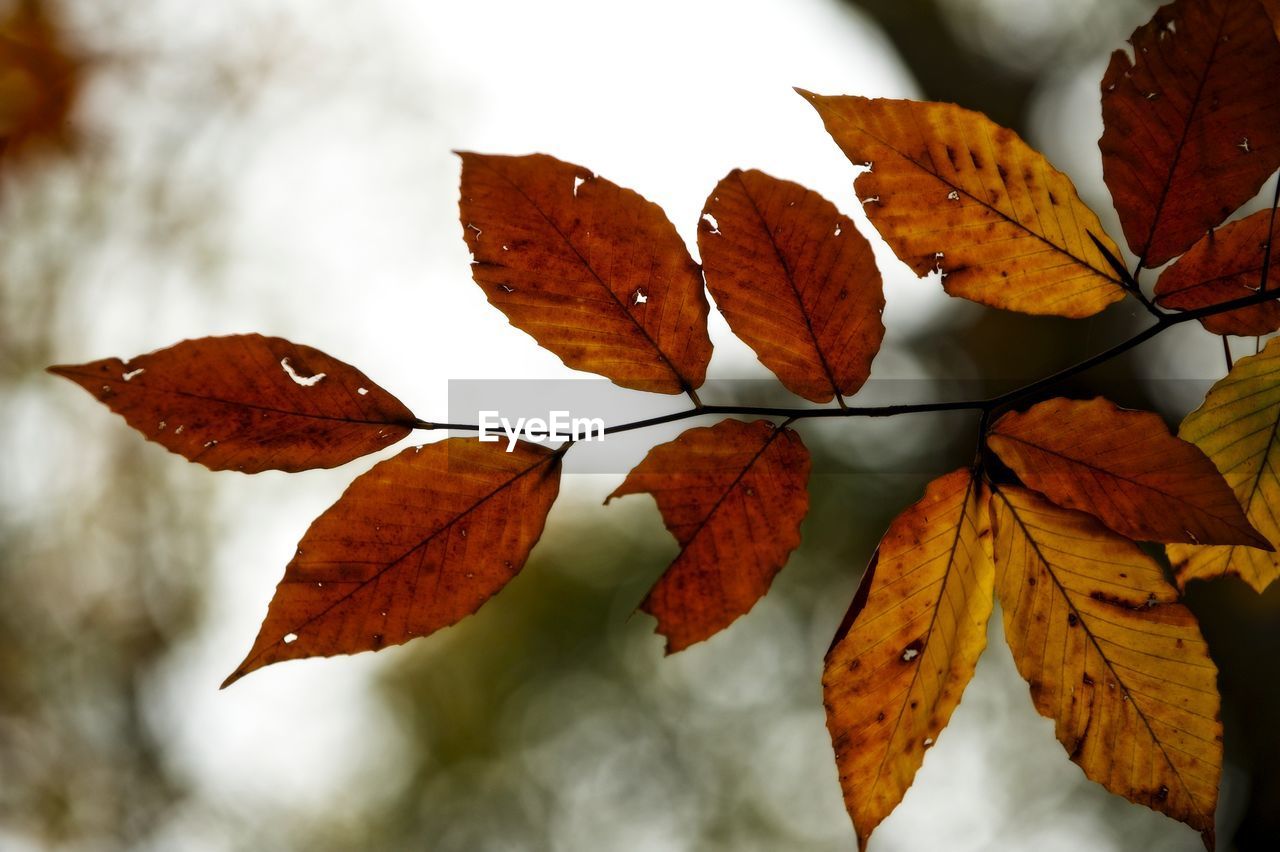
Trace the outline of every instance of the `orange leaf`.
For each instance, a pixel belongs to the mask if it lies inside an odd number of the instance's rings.
[[[1149,267],[1159,266],[1184,251],[1254,195],[1280,164],[1280,47],[1270,20],[1256,0],[1180,0],[1162,7],[1130,37],[1135,59],[1122,50],[1115,51],[1102,82],[1103,135],[1100,140],[1104,174],[1131,250]]]
[[[1161,275],[1154,290],[1158,305],[1178,310],[1192,310],[1252,295],[1258,291],[1268,239],[1273,242],[1280,229],[1274,225],[1272,211],[1267,209],[1221,227],[1205,236]],[[1205,317],[1199,320],[1206,329],[1216,334],[1250,336],[1268,334],[1280,329],[1280,304],[1270,301],[1251,307]],[[1280,287],[1280,245],[1271,251],[1268,288]]]
[[[898,805],[924,759],[924,755],[948,721],[973,673],[986,641],[986,626],[993,607],[993,567],[981,539],[989,534],[985,495],[968,470],[957,470],[930,483],[923,498],[898,516],[886,531],[853,605],[826,659],[823,680],[826,714],[846,803],[864,850],[873,830]]]
[[[401,440],[410,432],[416,418],[402,403],[353,367],[312,348],[277,338],[251,334],[190,340],[123,362],[116,357],[79,365],[52,366],[49,371],[75,382],[125,419],[129,425],[167,449],[214,470],[236,470],[250,474],[273,469],[293,472],[316,468],[332,468]]]
[[[465,240],[473,255],[472,274],[492,304],[571,368],[599,373],[622,387],[665,393],[684,393],[702,384],[712,348],[707,332],[708,306],[699,269],[659,206],[580,167],[542,154],[517,157],[459,153],[463,161],[460,208]]]
[[[559,488],[560,454],[522,441],[509,454],[501,446],[471,438],[455,438],[403,451],[354,480],[339,500],[312,523],[287,568],[251,651],[223,687],[264,666],[289,659],[357,653],[400,644],[450,625],[475,611],[518,573],[539,537]]]
[[[992,450],[1028,485],[1063,506],[1091,513],[1121,535],[1147,541],[1243,544],[1271,549],[1270,544],[1250,525],[1226,481],[1199,448],[1172,435],[1160,417],[1150,412],[1123,410],[1104,398],[1079,401],[1058,398],[1042,402],[1023,413],[1009,412],[992,425],[987,441]]]
[[[1222,752],[1216,670],[1192,612],[1178,603],[1176,590],[1166,582],[1159,566],[1129,541],[1104,528],[1088,515],[1057,507],[1021,488],[998,486],[992,500],[997,591],[1004,615],[1005,634],[1020,673],[1029,683],[1036,710],[1055,722],[1056,736],[1087,776],[1113,792],[1182,821],[1200,831],[1211,849]]]
[[[762,420],[749,423],[729,419],[713,426],[690,429],[671,442],[653,448],[606,501],[629,494],[650,493],[656,501],[666,526],[683,548],[640,607],[658,619],[658,631],[667,637],[667,653],[677,652],[720,631],[751,609],[800,542],[799,527],[808,510],[807,482],[810,469],[810,456],[796,431]]]
[[[834,140],[853,163],[870,167],[856,178],[855,186],[870,220],[898,256],[919,275],[941,270],[946,292],[991,306],[1025,313],[1080,317],[1092,315],[1125,296],[1115,272],[1090,235],[1118,257],[1119,251],[1103,231],[1095,214],[1081,201],[1071,181],[1009,129],[998,126],[979,113],[948,104],[842,96],[820,96],[797,89],[814,106]]]
[[[707,200],[697,236],[708,287],[731,329],[744,340],[789,390],[813,402],[829,402],[835,394],[852,395],[865,383],[885,332],[880,315],[885,305],[881,280],[869,243],[858,233],[852,222],[819,194],[759,172],[735,170],[721,180]]]

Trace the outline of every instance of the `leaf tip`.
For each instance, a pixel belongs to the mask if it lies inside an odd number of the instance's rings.
[[[236,682],[248,673],[242,665],[225,678],[219,687],[219,690],[224,690]]]

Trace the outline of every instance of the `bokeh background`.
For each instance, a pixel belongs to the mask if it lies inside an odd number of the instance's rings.
[[[704,195],[730,167],[756,167],[821,190],[873,237],[850,186],[853,171],[792,89],[958,101],[1015,128],[1071,176],[1113,234],[1120,234],[1100,177],[1098,84],[1108,53],[1154,9],[1149,0],[653,0],[644,4],[294,0],[56,0],[0,3],[0,471],[0,850],[836,850],[853,848],[821,709],[821,659],[882,529],[931,477],[968,461],[976,424],[965,414],[802,426],[816,469],[803,544],[760,605],[723,634],[669,660],[637,604],[676,551],[648,499],[599,505],[621,475],[570,476],[526,570],[478,614],[430,638],[379,653],[274,666],[221,693],[216,687],[244,654],[301,532],[374,458],[304,475],[211,473],[140,439],[81,391],[42,372],[45,365],[143,353],[190,336],[258,331],[313,345],[358,366],[428,419],[441,415],[450,379],[561,379],[573,375],[492,309],[472,282],[456,216],[458,162],[449,151],[546,152],[583,164],[661,204],[691,245]],[[1017,676],[996,620],[975,679],[902,804],[877,832],[874,850],[1196,850],[1200,839],[1182,825],[1104,793],[1069,762]],[[935,279],[918,280],[876,241],[889,304],[876,378],[930,383],[935,399],[1012,386],[1125,337],[1144,320],[1130,302],[1084,322],[1010,316],[945,297]],[[1280,831],[1280,587],[1260,596],[1233,580],[1195,586],[1190,596],[1221,669],[1227,755],[1219,826],[1220,848],[1271,848]],[[1070,387],[1159,410],[1174,424],[1225,369],[1218,340],[1183,325]],[[760,379],[768,374],[714,316],[714,379]]]

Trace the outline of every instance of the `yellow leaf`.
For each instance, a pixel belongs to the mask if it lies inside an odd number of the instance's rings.
[[[828,727],[831,734],[846,803],[863,849],[872,831],[900,802],[935,739],[950,718],[986,644],[986,625],[993,606],[993,568],[980,539],[989,536],[981,484],[974,481],[969,470],[957,470],[930,483],[923,498],[896,518],[884,536],[853,605],[827,657],[823,680]]]
[[[1184,419],[1178,436],[1197,445],[1212,460],[1234,492],[1251,524],[1274,545],[1280,545],[1280,524],[1274,512],[1280,503],[1280,477],[1276,474],[1280,459],[1280,442],[1276,441],[1280,422],[1280,341],[1272,340],[1261,354],[1239,359],[1228,374],[1212,387],[1203,404]],[[1177,544],[1165,548],[1181,587],[1191,580],[1236,574],[1260,593],[1280,574],[1280,559],[1276,553],[1242,545],[1204,546]]]
[[[1159,566],[1128,540],[1108,530],[1087,514],[1054,506],[1029,490],[999,485],[992,498],[997,594],[1004,612],[1005,633],[1020,673],[1029,683],[1037,711],[1054,721],[1057,737],[1086,775],[1112,792],[1162,812],[1200,831],[1211,848],[1222,751],[1216,671],[1193,614],[1177,601],[1177,591],[1165,580]]]
[[[1090,233],[1117,258],[1120,252],[1104,232],[1096,215],[1081,201],[1071,181],[1014,133],[978,113],[948,104],[842,96],[822,96],[798,90],[819,112],[829,133],[852,162],[870,167],[856,178],[855,186],[870,220],[900,258],[919,275],[941,270],[946,292],[994,307],[1027,313],[1077,317],[1093,315],[1126,295],[1113,269],[1090,237]]]

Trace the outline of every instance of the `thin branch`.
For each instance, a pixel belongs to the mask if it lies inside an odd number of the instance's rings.
[[[1272,249],[1273,238],[1275,231],[1277,208],[1280,204],[1280,175],[1278,175],[1273,200],[1270,217],[1259,286],[1259,291],[1265,292],[1267,288]]]
[[[1229,342],[1228,336],[1224,334],[1221,338],[1226,365],[1228,373],[1234,367],[1234,361]]]
[[[1134,275],[1129,272],[1121,260],[1114,255],[1091,231],[1085,231],[1095,246],[1119,277],[1119,281],[1122,287],[1141,303],[1146,310],[1156,318],[1160,318],[1164,313],[1151,300],[1146,297]]]
[[[926,403],[896,404],[873,406],[849,406],[842,408],[802,408],[742,405],[704,405],[659,416],[606,427],[602,434],[609,435],[710,415],[733,415],[781,417],[791,420],[840,417],[889,417],[907,414],[970,410],[977,410],[989,415],[992,411],[1007,407],[1123,354],[1174,326],[1242,308],[1280,299],[1280,290],[1258,291],[1244,297],[1175,314],[1162,312],[1154,323],[1131,337],[1071,366],[1007,392],[987,398]],[[434,423],[415,419],[412,428],[464,431],[480,431],[477,424]],[[541,433],[523,432],[530,437],[547,437]]]

